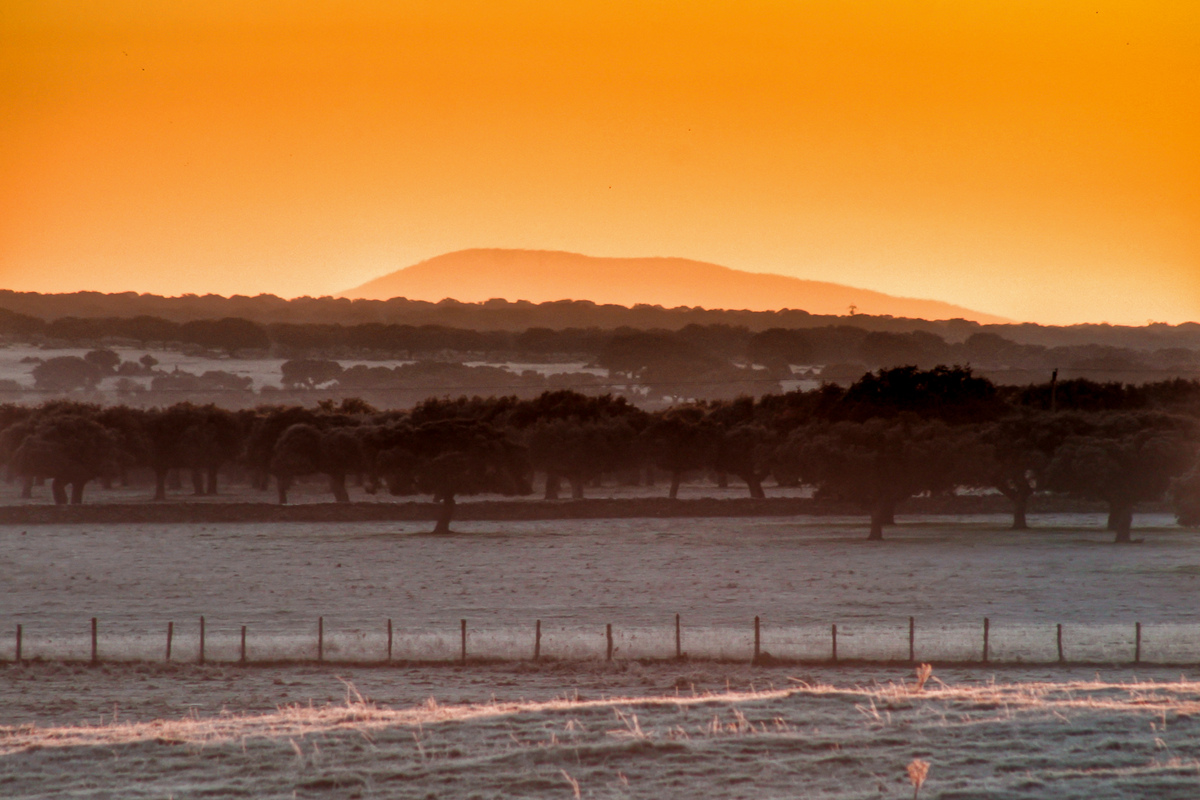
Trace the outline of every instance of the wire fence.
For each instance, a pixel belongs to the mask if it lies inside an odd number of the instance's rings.
[[[673,625],[624,627],[612,624],[594,628],[546,624],[536,619],[526,626],[472,628],[467,619],[451,629],[400,629],[389,619],[372,628],[358,627],[340,629],[317,617],[309,630],[269,631],[200,618],[183,623],[165,622],[155,630],[109,632],[98,618],[85,619],[76,630],[48,630],[19,625],[0,641],[0,660],[9,664],[29,662],[109,663],[132,662],[268,665],[295,663],[363,664],[514,661],[661,660],[677,659],[774,663],[875,663],[918,662],[993,665],[1138,664],[1200,666],[1200,624],[1065,624],[998,623],[983,618],[979,625],[923,624],[913,618],[890,625],[877,623],[769,625],[756,618],[739,627],[688,625],[676,615]]]

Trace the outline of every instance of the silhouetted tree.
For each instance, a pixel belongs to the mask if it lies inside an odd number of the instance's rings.
[[[584,499],[584,485],[604,474],[631,467],[636,464],[637,450],[637,432],[625,419],[603,417],[586,421],[575,419],[552,419],[540,422],[531,427],[527,434],[529,456],[533,466],[548,473],[548,486],[557,478],[565,478],[571,485],[573,499]]]
[[[1046,470],[1056,450],[1068,436],[1076,430],[1075,417],[1034,412],[1027,412],[1009,416],[984,426],[980,432],[981,458],[970,467],[978,470],[976,476],[978,484],[994,488],[1013,503],[1013,530],[1028,530],[1027,514],[1029,501],[1036,492],[1043,488]]]
[[[190,415],[190,419],[180,438],[179,449],[182,463],[191,471],[195,495],[218,495],[218,477],[221,467],[242,455],[245,434],[236,414],[211,404],[194,408]]]
[[[1185,527],[1200,527],[1200,462],[1185,475],[1173,482],[1171,489],[1171,498],[1178,524]]]
[[[671,475],[669,498],[673,500],[677,498],[682,479],[687,472],[708,469],[715,463],[721,436],[719,428],[706,419],[705,410],[696,406],[684,406],[666,411],[647,427],[643,433],[646,449],[654,465]]]
[[[471,419],[446,419],[425,423],[413,429],[411,436],[411,448],[404,448],[405,466],[419,490],[432,494],[442,505],[434,533],[449,533],[457,495],[491,491],[507,494],[526,494],[531,491],[528,462],[524,451],[502,431],[487,423]]]
[[[16,474],[50,478],[54,500],[59,505],[67,502],[66,486],[71,486],[70,503],[77,504],[82,503],[85,485],[93,479],[116,474],[119,468],[119,444],[114,434],[94,419],[78,414],[51,414],[41,418],[33,430],[23,441],[13,457]]]
[[[203,347],[226,351],[231,357],[241,350],[266,348],[271,344],[266,331],[259,325],[248,319],[232,318],[197,320],[184,323],[179,327],[178,335],[181,341],[197,344]]]
[[[883,526],[891,520],[899,503],[912,496],[924,492],[943,492],[953,488],[964,461],[968,459],[966,436],[937,420],[923,421],[909,415],[893,419],[876,418],[860,423],[815,424],[795,430],[788,441],[791,457],[805,482],[816,486],[820,494],[852,502],[868,511],[871,518],[870,540],[882,540]]]
[[[108,375],[115,373],[116,369],[121,363],[120,356],[114,351],[107,349],[98,349],[87,352],[84,356],[84,360],[98,368],[103,374]]]
[[[282,382],[284,386],[293,389],[314,389],[319,386],[336,380],[344,373],[341,365],[337,361],[316,359],[295,359],[284,362],[281,366]]]
[[[720,432],[714,465],[719,472],[735,475],[746,483],[751,497],[755,499],[766,498],[762,483],[772,472],[777,441],[771,431],[759,424],[749,422],[736,425]]]
[[[1046,488],[1104,501],[1109,506],[1111,529],[1115,530],[1116,543],[1130,543],[1133,511],[1138,503],[1162,498],[1174,479],[1187,471],[1195,458],[1195,421],[1186,418],[1155,412],[1103,413],[1092,418],[1086,429],[1067,438],[1046,469]]]
[[[32,372],[36,388],[51,391],[70,391],[80,389],[91,389],[96,387],[104,377],[103,371],[95,365],[77,356],[61,356],[49,359],[35,366]]]
[[[905,366],[866,374],[848,388],[838,404],[829,409],[829,415],[835,419],[865,420],[874,417],[893,417],[906,412],[914,413],[923,418],[934,418],[953,423],[980,422],[998,417],[1006,409],[993,383],[972,374],[971,368],[939,366],[929,370],[921,370],[913,366]]]
[[[271,473],[276,476],[280,504],[287,504],[287,491],[296,477],[318,473],[326,474],[329,478],[331,491],[337,502],[350,502],[346,486],[346,476],[351,473],[361,473],[364,469],[362,444],[352,427],[334,427],[322,430],[314,425],[301,423],[289,427],[277,442],[271,464]]]

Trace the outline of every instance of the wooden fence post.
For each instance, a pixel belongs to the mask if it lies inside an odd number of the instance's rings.
[[[606,639],[607,643],[606,658],[607,661],[611,661],[613,654],[613,641],[612,624],[608,623],[606,626]]]
[[[461,641],[461,652],[460,659],[461,663],[465,665],[467,658],[467,619],[460,619]]]
[[[19,666],[22,662],[22,649],[23,629],[21,624],[17,624],[16,629],[15,656],[15,663]]]
[[[836,664],[838,660],[837,637],[837,626],[835,622],[831,627],[832,653],[832,662]]]
[[[247,628],[244,624],[242,627],[241,625],[240,650],[240,663],[245,664],[247,660],[246,638]]]
[[[680,616],[677,612],[675,615],[675,655],[676,659],[682,659],[681,636],[681,623]]]
[[[388,618],[387,621],[387,661],[390,663],[393,657],[393,624],[392,619]]]
[[[172,653],[173,627],[173,621],[169,621],[167,628],[165,662],[170,662]]]
[[[1059,663],[1063,663],[1064,659],[1063,640],[1062,625],[1060,622],[1057,626],[1057,654]]]
[[[533,658],[535,662],[540,660],[541,628],[541,623],[540,619],[535,621],[535,640]]]
[[[760,655],[761,647],[760,624],[760,620],[759,616],[755,616],[754,621],[754,648],[753,661],[758,662]]]
[[[1141,657],[1142,627],[1141,623],[1137,622],[1135,625],[1135,650],[1134,663],[1140,663]]]
[[[988,618],[984,618],[983,635],[983,645],[982,662],[986,664],[989,660],[989,630],[990,622]]]
[[[909,621],[909,663],[915,663],[915,618],[910,616]]]
[[[198,663],[202,666],[205,662],[205,620],[204,616],[201,616],[199,622],[199,644]]]
[[[91,617],[91,652],[90,663],[93,667],[98,664],[98,637],[97,633],[98,623],[96,617]]]
[[[317,657],[319,662],[323,661],[324,642],[323,623],[323,616],[318,617],[318,648]]]

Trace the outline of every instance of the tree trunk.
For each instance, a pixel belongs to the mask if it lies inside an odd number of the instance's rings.
[[[561,486],[561,480],[558,474],[548,472],[546,476],[544,500],[558,500]]]
[[[290,486],[291,480],[289,476],[278,475],[280,476],[276,476],[277,490],[279,502],[280,505],[288,504],[287,493]]]
[[[68,500],[64,482],[57,478],[51,480],[51,489],[53,498],[56,505],[60,505],[67,504]]]
[[[569,479],[572,491],[572,500],[582,500],[585,496],[584,492],[585,486],[585,482],[581,476],[574,476]]]
[[[433,532],[441,534],[446,533],[450,533],[450,523],[453,517],[455,505],[455,501],[453,493],[447,492],[443,494],[438,517],[435,528]]]
[[[193,486],[193,496],[203,496],[205,491],[204,480],[204,474],[202,470],[193,468],[190,472]]]
[[[20,495],[22,499],[32,499],[33,495],[33,476],[26,475],[23,480],[21,495]]]
[[[671,479],[669,495],[669,499],[673,500],[677,499],[682,477],[682,471],[676,470],[671,473]]]
[[[86,482],[81,480],[72,482],[71,489],[70,503],[74,505],[82,504],[83,500],[84,489]]]
[[[349,503],[350,500],[346,486],[346,475],[332,472],[329,476],[331,493],[332,492],[337,503]]]
[[[888,513],[885,506],[879,506],[872,510],[870,520],[870,532],[867,540],[883,540],[883,527]]]
[[[215,466],[210,466],[207,470],[207,482],[205,494],[209,496],[216,496],[218,493],[218,479],[219,467]]]
[[[166,500],[166,485],[167,469],[155,468],[155,479],[156,479],[154,500]]]
[[[1110,512],[1110,520],[1113,526],[1111,529],[1115,531],[1114,543],[1130,543],[1133,511],[1132,506],[1113,507]]]
[[[1012,530],[1028,530],[1028,526],[1026,517],[1029,499],[1029,495],[1025,493],[1018,493],[1011,499],[1014,505]]]
[[[742,476],[749,488],[750,497],[754,499],[765,499],[765,493],[763,489],[761,480],[755,475]]]

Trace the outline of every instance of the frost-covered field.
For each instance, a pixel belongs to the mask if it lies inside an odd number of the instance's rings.
[[[331,670],[311,668],[257,669],[139,666],[77,668],[35,665],[0,673],[6,719],[0,727],[0,795],[8,797],[153,798],[233,797],[544,798],[821,798],[912,797],[904,767],[916,758],[931,764],[923,798],[1196,798],[1200,788],[1200,685],[1193,677],[1154,671],[1058,672],[936,673],[922,691],[900,669],[787,671],[718,664],[640,666],[636,662],[606,666],[526,665]]]
[[[89,618],[98,617],[100,665],[37,663],[0,668],[0,797],[789,797],[912,797],[904,766],[916,758],[932,764],[922,798],[1196,798],[1200,788],[1200,627],[1195,616],[1200,540],[1157,516],[1138,517],[1144,544],[1114,547],[1099,515],[1039,517],[1040,530],[1012,534],[999,517],[911,519],[870,544],[859,519],[697,519],[460,523],[457,536],[425,536],[425,525],[145,525],[0,528],[0,660],[13,657],[15,625],[23,625],[25,657],[87,659]],[[829,624],[838,623],[842,658],[907,658],[909,615],[917,618],[916,657],[934,663],[934,678],[918,693],[910,667],[889,664],[750,667],[754,615],[762,618],[763,649],[779,657],[823,659],[829,655]],[[362,666],[386,655],[386,619],[393,619],[395,658],[454,659],[459,653],[459,619],[468,619],[470,656],[511,660],[456,665]],[[240,626],[247,625],[249,659],[312,659],[318,615],[325,619],[325,665],[239,667],[237,659]],[[982,618],[990,621],[992,665],[963,667],[948,662],[979,659]],[[676,612],[689,660],[639,663],[635,656],[673,656]],[[1056,623],[1063,623],[1067,660],[1097,662],[1087,667],[1053,663]],[[196,666],[196,619],[206,615],[209,665]],[[1177,666],[1132,665],[1135,621],[1143,624],[1142,660]],[[166,622],[175,622],[174,663],[162,665]],[[537,619],[543,623],[542,663],[529,662]],[[606,623],[614,624],[614,662],[604,662]]]
[[[981,656],[982,620],[990,618],[990,656],[996,660],[1055,661],[1055,625],[1062,623],[1067,660],[1132,661],[1135,622],[1143,623],[1142,658],[1147,661],[1200,663],[1200,625],[1194,601],[1200,586],[1200,538],[1170,525],[1168,517],[1139,517],[1144,544],[1114,547],[1099,514],[1038,518],[1041,529],[1021,534],[1005,531],[1002,517],[919,519],[890,530],[888,542],[868,543],[859,519],[801,518],[461,522],[457,536],[424,536],[428,524],[369,524],[37,526],[0,528],[0,659],[13,656],[15,625],[23,624],[26,657],[83,658],[89,655],[89,618],[98,617],[101,659],[162,659],[167,621],[175,622],[174,658],[195,657],[199,616],[206,616],[208,658],[237,659],[240,627],[246,625],[249,659],[315,658],[317,617],[324,617],[327,659],[373,661],[386,655],[386,619],[393,619],[396,659],[452,659],[459,654],[459,620],[468,619],[470,655],[521,659],[532,653],[534,621],[542,620],[542,654],[560,659],[603,656],[606,624],[612,623],[617,657],[674,656],[674,614],[681,614],[684,650],[695,657],[749,658],[755,616],[762,618],[763,649],[780,658],[825,658],[831,653],[830,624],[839,624],[839,655],[844,658],[908,658],[908,617],[916,618],[916,657],[928,660],[970,660]]]

